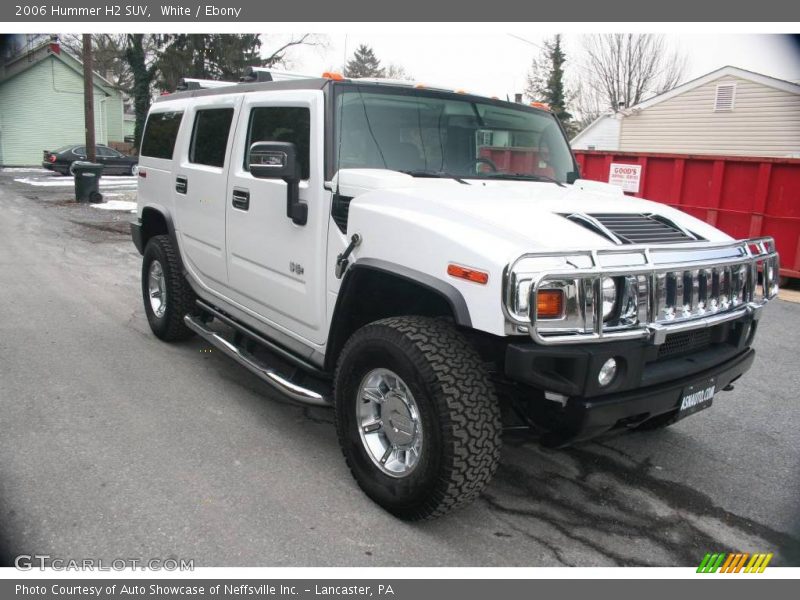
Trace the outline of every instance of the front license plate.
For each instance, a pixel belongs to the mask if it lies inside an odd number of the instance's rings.
[[[693,385],[686,388],[682,392],[679,410],[679,417],[684,417],[695,413],[711,406],[716,388],[716,383],[713,378],[702,383]]]

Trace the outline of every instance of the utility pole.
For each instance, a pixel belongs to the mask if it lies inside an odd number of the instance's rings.
[[[83,65],[84,87],[85,140],[86,150],[88,160],[92,162],[96,162],[95,122],[94,118],[93,61],[90,34],[83,34],[82,40],[83,46]]]

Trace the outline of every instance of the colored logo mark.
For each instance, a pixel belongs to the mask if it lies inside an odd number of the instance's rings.
[[[766,568],[773,557],[773,553],[706,553],[697,570],[698,573],[737,573],[741,572],[748,573],[763,573]]]

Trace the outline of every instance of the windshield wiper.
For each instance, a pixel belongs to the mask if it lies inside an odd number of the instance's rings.
[[[438,170],[437,171],[431,170],[398,170],[413,177],[444,178],[449,178],[466,185],[472,185],[460,177],[444,171]]]
[[[561,187],[566,187],[563,182],[548,176],[539,174],[519,173],[484,173],[483,176],[495,178],[501,178],[526,179],[538,181],[544,181],[553,183]]]

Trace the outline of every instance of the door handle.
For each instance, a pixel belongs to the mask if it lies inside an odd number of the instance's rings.
[[[178,176],[180,177],[176,177],[176,181],[175,186],[176,191],[181,194],[186,194],[188,190],[188,179],[185,177]]]
[[[238,189],[234,189],[232,195],[232,206],[237,209],[245,211],[249,210],[249,203],[250,195],[248,190]]]

